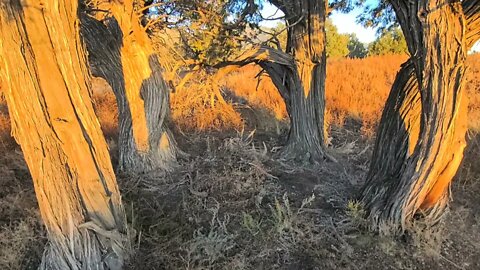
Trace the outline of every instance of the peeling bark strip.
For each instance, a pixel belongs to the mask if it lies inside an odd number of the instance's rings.
[[[98,8],[102,10],[109,10],[110,14],[100,21],[83,14],[81,31],[89,53],[89,62],[93,75],[103,77],[110,85],[115,93],[119,110],[119,169],[128,172],[143,172],[155,169],[170,170],[176,161],[177,146],[166,124],[169,113],[169,90],[162,76],[161,67],[147,34],[142,27],[133,9],[133,4],[132,0],[127,0],[122,3],[115,1],[103,1],[98,3]]]
[[[433,224],[440,218],[448,201],[449,186],[462,160],[467,126],[466,114],[469,101],[463,95],[464,60],[466,53],[480,37],[479,29],[479,14],[480,6],[478,0],[467,0],[460,3],[448,3],[444,1],[419,1],[417,5],[410,6],[402,1],[392,1],[403,29],[413,29],[405,34],[413,57],[402,66],[385,107],[379,129],[371,166],[362,195],[362,200],[366,207],[375,230],[388,229],[392,224],[394,229],[400,226],[404,230],[415,214],[422,213],[427,220]],[[419,89],[418,81],[422,82]]]
[[[282,151],[282,156],[287,159],[295,159],[309,162],[322,160],[328,156],[325,151],[325,136],[324,123],[325,101],[326,54],[325,47],[326,43],[325,26],[327,1],[298,0],[294,1],[270,1],[285,13],[288,29],[287,51],[285,52],[266,46],[255,48],[247,52],[236,61],[224,63],[219,67],[230,65],[246,65],[253,62],[261,66],[268,74],[277,88],[285,102],[291,123],[287,144]]]
[[[42,218],[47,229],[49,242],[44,253],[40,269],[79,269],[121,269],[126,255],[126,220],[118,188],[106,144],[92,106],[86,81],[87,74],[84,56],[79,38],[77,15],[77,1],[59,0],[2,0],[0,6],[0,76],[6,85],[5,95],[12,122],[12,133],[20,145],[32,176]]]

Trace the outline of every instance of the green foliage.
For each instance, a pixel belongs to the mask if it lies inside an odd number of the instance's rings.
[[[337,27],[333,24],[331,20],[327,20],[325,27],[327,43],[326,46],[326,51],[327,57],[347,57],[350,53],[349,46],[351,39],[350,35],[346,34],[342,34],[338,33]],[[286,27],[284,23],[279,23],[275,28],[269,29],[265,29],[265,31],[271,33],[275,33],[276,39],[274,47],[275,47],[279,44],[283,51],[286,49],[287,37],[287,32]]]
[[[408,50],[406,42],[402,32],[400,28],[394,28],[390,30],[385,30],[379,38],[370,45],[368,51],[369,55],[376,55],[397,54],[403,54],[408,52]]]
[[[261,231],[261,223],[263,223],[259,220],[256,220],[253,216],[249,214],[244,212],[243,215],[242,226],[246,229],[254,236],[258,235]]]
[[[366,212],[363,205],[359,202],[358,201],[350,200],[347,205],[346,208],[346,213],[350,220],[355,226],[362,227],[366,227],[367,225],[367,221],[366,218],[365,220]]]
[[[240,40],[242,37],[243,27],[236,25],[239,27],[230,27],[227,22],[229,14],[228,10],[229,6],[227,0],[219,0],[215,1],[203,1],[195,4],[191,10],[185,10],[184,14],[189,18],[189,22],[185,26],[180,28],[183,41],[190,58],[192,58],[202,63],[212,65],[225,60],[240,46]]]
[[[360,23],[365,26],[372,27],[378,27],[379,30],[382,31],[389,29],[397,25],[395,14],[393,9],[390,3],[390,1],[384,0],[369,1],[365,0],[330,0],[330,8],[342,12],[350,12],[356,8],[363,10],[357,18]]]
[[[368,52],[368,51],[363,43],[359,40],[355,34],[351,34],[349,37],[349,41],[348,45],[349,55],[347,55],[351,58],[363,58],[367,56]]]
[[[326,48],[327,57],[342,57],[359,58],[363,58],[368,55],[368,51],[364,44],[359,40],[355,34],[342,34],[338,33],[337,27],[328,19],[325,26],[326,34],[327,41]],[[274,28],[263,29],[264,32],[272,33],[275,38],[269,45],[275,47],[279,45],[282,50],[286,50],[287,36],[287,30],[284,22],[280,23]]]
[[[291,231],[294,217],[294,215],[291,209],[288,197],[286,192],[283,197],[283,202],[281,202],[275,197],[275,203],[274,207],[270,206],[272,214],[273,222],[276,232],[280,234]]]
[[[301,206],[295,211],[292,210],[287,193],[285,193],[282,198],[282,201],[275,198],[275,202],[274,206],[269,205],[272,215],[272,222],[276,233],[280,235],[287,234],[298,233],[301,231],[298,227],[299,218],[300,214],[304,211],[305,207],[311,204],[316,198],[314,194],[302,200]]]
[[[276,46],[280,45],[280,48],[284,51],[286,51],[287,42],[288,36],[288,32],[286,28],[286,26],[284,22],[279,22],[275,28],[271,29],[267,29],[267,32],[275,33],[273,34],[276,36],[274,42],[271,43],[278,43],[276,44],[271,44],[275,46],[273,47],[278,47]]]
[[[261,19],[259,11],[265,0],[215,0],[211,1],[189,0],[169,0],[163,1],[155,0],[151,3],[162,4],[155,7],[155,14],[167,14],[163,21],[168,23],[163,26],[176,29],[181,33],[181,38],[186,59],[192,59],[201,64],[214,65],[232,58],[240,52],[242,47],[247,43],[264,42],[268,40],[269,45],[286,51],[287,35],[288,30],[283,22],[271,29],[260,29],[258,24]],[[354,36],[338,33],[336,26],[328,19],[325,26],[326,34],[326,51],[327,57],[349,57],[360,58],[366,55],[365,46]],[[338,9],[347,8],[343,6]],[[272,35],[265,34],[272,33]]]
[[[327,53],[327,57],[332,57],[336,58],[349,56],[351,52],[350,47],[351,39],[351,35],[338,33],[337,27],[333,24],[331,20],[327,20],[325,27],[327,41],[327,45],[326,49]],[[269,29],[263,29],[267,32],[271,33],[275,33],[276,39],[275,44],[269,44],[275,47],[279,44],[283,51],[285,50],[287,43],[287,29],[285,29],[285,23],[279,23],[275,28]],[[357,50],[355,53],[357,54],[361,53],[361,47],[364,45],[357,40],[359,44],[354,43],[352,49]],[[364,46],[362,50],[365,50]]]
[[[327,57],[344,57],[349,55],[349,51],[348,47],[349,43],[349,35],[345,34],[339,34],[337,29],[335,25],[333,24],[331,20],[327,20],[325,27],[326,32],[327,44],[326,49]]]
[[[148,25],[149,29],[156,28],[164,29],[168,28],[177,30],[180,34],[183,47],[184,58],[194,60],[198,63],[208,65],[214,65],[226,60],[237,53],[246,39],[246,29],[250,26],[256,27],[260,20],[258,10],[261,8],[263,1],[251,0],[214,0],[210,1],[194,0],[148,0],[144,4],[153,6],[145,9],[144,25]]]

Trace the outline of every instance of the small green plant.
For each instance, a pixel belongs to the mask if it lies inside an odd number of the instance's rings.
[[[347,216],[348,216],[353,224],[358,227],[362,227],[362,228],[367,226],[367,221],[365,217],[366,216],[366,212],[361,202],[355,200],[351,200],[347,203],[346,212]]]
[[[291,231],[294,217],[291,210],[289,200],[286,192],[283,196],[283,200],[281,203],[276,197],[274,207],[270,206],[272,212],[272,216],[275,229],[277,233],[282,234],[283,232],[287,232]]]
[[[301,229],[298,228],[299,221],[299,217],[305,207],[313,202],[315,198],[315,194],[303,200],[301,206],[294,212],[291,208],[287,193],[285,193],[282,198],[282,201],[279,201],[276,197],[274,206],[269,205],[272,213],[272,219],[275,231],[281,235],[289,234],[294,242],[295,238],[295,234],[302,234]]]
[[[219,215],[220,205],[217,201],[213,207],[207,209],[211,214],[210,224],[207,228],[201,227],[194,231],[193,236],[186,247],[187,256],[185,260],[186,264],[186,269],[190,269],[198,267],[201,269],[210,268],[215,264],[225,258],[227,253],[235,246],[235,235],[228,232],[227,226],[230,222],[230,218],[227,214],[221,219]]]
[[[261,231],[261,227],[262,221],[260,220],[255,219],[252,215],[249,214],[244,212],[243,215],[242,226],[249,231],[252,235],[253,236],[257,236]]]

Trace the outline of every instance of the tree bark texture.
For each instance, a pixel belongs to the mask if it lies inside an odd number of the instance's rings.
[[[325,26],[327,1],[318,1],[302,0],[300,1],[284,1],[288,25],[287,53],[294,57],[297,71],[293,81],[288,86],[289,115],[291,120],[291,125],[288,140],[284,152],[289,156],[305,155],[314,160],[319,160],[325,157],[325,139],[324,128],[326,61],[326,43]]]
[[[467,116],[468,100],[463,94],[463,78],[465,70],[464,64],[466,53],[478,38],[478,5],[477,0],[468,0],[461,3],[449,3],[445,1],[425,1],[410,5],[402,1],[392,1],[403,29],[410,29],[411,33],[405,33],[412,57],[403,66],[398,74],[385,107],[379,129],[371,167],[361,197],[375,230],[388,231],[399,227],[404,231],[415,214],[421,214],[432,224],[439,220],[448,201],[449,186],[462,160],[467,126]],[[466,25],[468,30],[464,33]]]
[[[108,14],[101,19],[97,20],[82,13],[82,32],[89,54],[89,62],[93,75],[104,78],[111,86],[116,96],[119,110],[119,170],[127,172],[139,173],[157,169],[169,171],[176,162],[177,146],[172,134],[167,126],[167,119],[169,115],[169,89],[163,78],[160,64],[147,34],[141,25],[138,16],[134,11],[133,1],[127,0],[122,3],[115,1],[99,1],[98,9],[109,10]]]
[[[253,62],[261,66],[268,74],[284,99],[291,123],[288,139],[286,145],[282,151],[282,158],[309,162],[322,160],[329,156],[325,151],[325,132],[324,119],[325,107],[326,45],[325,25],[327,1],[295,0],[297,1],[269,1],[285,13],[287,19],[288,33],[287,52],[265,46],[261,46],[247,51],[238,60],[224,63],[219,66],[236,65],[245,65]]]
[[[0,76],[5,86],[5,95],[11,119],[13,135],[21,147],[32,177],[41,215],[47,230],[49,242],[45,249],[40,269],[83,269],[121,269],[126,255],[127,240],[126,233],[126,219],[106,143],[94,112],[86,79],[88,74],[85,64],[86,60],[79,36],[79,23],[77,19],[77,0],[5,0],[0,2]]]

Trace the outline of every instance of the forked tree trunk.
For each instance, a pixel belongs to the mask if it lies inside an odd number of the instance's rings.
[[[234,65],[242,66],[253,62],[261,66],[268,74],[284,100],[291,123],[288,139],[286,145],[282,151],[282,157],[286,159],[293,159],[310,162],[322,160],[329,157],[325,150],[325,132],[324,119],[325,107],[326,45],[325,25],[327,1],[295,0],[297,1],[270,1],[286,14],[288,30],[288,39],[286,52],[266,46],[261,46],[247,51],[236,61],[222,63],[219,67]]]
[[[141,25],[138,16],[134,11],[132,0],[126,0],[121,3],[117,1],[102,1],[97,8],[110,11],[108,15],[101,22],[82,14],[82,32],[89,54],[89,61],[93,75],[103,77],[112,87],[116,96],[119,112],[119,169],[126,172],[143,172],[156,169],[171,170],[176,161],[177,146],[173,136],[167,126],[167,120],[169,113],[169,90],[163,78],[160,64],[147,34]]]
[[[365,205],[373,224],[374,229],[384,231],[400,227],[404,230],[415,214],[421,213],[431,223],[435,223],[442,214],[448,199],[449,185],[461,162],[465,145],[465,134],[467,127],[466,116],[468,103],[462,89],[465,53],[479,37],[471,34],[475,32],[478,19],[475,0],[467,0],[462,3],[466,16],[465,20],[460,4],[446,4],[441,1],[425,1],[417,6],[428,5],[430,12],[421,10],[411,10],[401,1],[394,1],[398,16],[404,29],[410,23],[414,33],[405,33],[410,50],[420,57],[415,60],[411,59],[402,66],[385,107],[380,125],[371,166],[362,195],[362,201]],[[421,20],[417,21],[415,17],[402,17],[402,14],[416,13],[421,14]],[[470,28],[465,37],[461,32],[466,21]],[[431,25],[423,30],[420,26]],[[419,92],[418,80],[422,82]],[[432,41],[438,39],[438,44]]]
[[[79,38],[79,29],[76,0],[0,0],[0,77],[5,87],[5,95],[12,124],[12,133],[21,147],[32,177],[42,219],[47,229],[49,242],[45,250],[40,269],[77,269],[121,269],[126,255],[126,219],[106,143],[95,115],[86,82],[87,76],[86,61]]]
[[[325,156],[324,116],[325,110],[326,47],[325,25],[327,1],[319,1],[302,0],[298,1],[290,1],[284,3],[289,26],[287,44],[287,53],[293,56],[296,64],[296,71],[291,84],[286,85],[288,93],[288,113],[290,117],[291,123],[287,144],[283,152],[288,157],[307,157],[313,160],[322,160]]]

